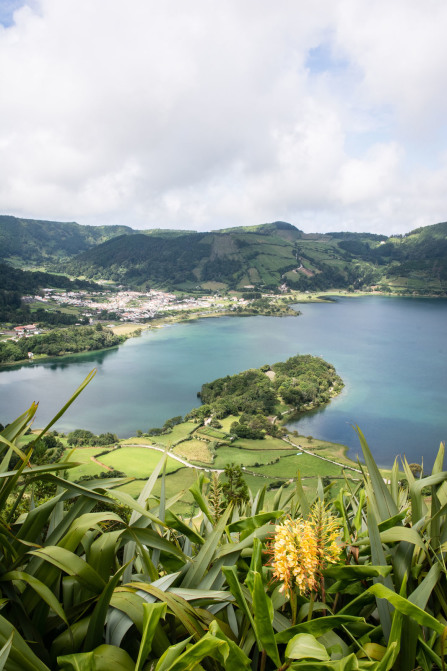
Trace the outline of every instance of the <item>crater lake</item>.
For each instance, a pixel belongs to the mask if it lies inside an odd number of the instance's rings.
[[[170,417],[184,414],[201,403],[196,395],[203,383],[253,367],[284,360],[293,355],[310,353],[322,357],[334,365],[345,384],[343,392],[323,408],[298,418],[288,425],[303,434],[347,445],[353,458],[360,452],[358,439],[352,427],[357,424],[361,428],[379,464],[390,467],[396,454],[405,454],[410,462],[424,460],[424,467],[430,467],[441,441],[447,438],[447,300],[441,299],[405,298],[367,296],[337,298],[333,302],[300,304],[295,307],[303,313],[297,317],[229,317],[201,319],[147,331],[116,349],[61,358],[2,369],[0,373],[0,420],[4,425],[26,410],[33,401],[40,401],[35,425],[42,427],[62,406],[93,367],[97,369],[96,376],[56,426],[62,432],[82,427],[97,433],[110,431],[124,437],[162,425]]]

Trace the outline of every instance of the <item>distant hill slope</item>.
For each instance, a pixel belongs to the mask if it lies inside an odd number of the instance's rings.
[[[0,259],[15,261],[18,265],[40,264],[73,257],[75,255],[118,235],[128,235],[133,234],[134,230],[126,226],[83,226],[73,222],[60,222],[23,219],[10,216],[0,215]]]
[[[324,234],[305,233],[289,223],[280,221],[256,226],[231,228],[204,233],[158,229],[139,231],[123,226],[83,226],[73,223],[36,221],[0,216],[0,257],[22,267],[32,264],[93,279],[110,279],[126,286],[143,288],[151,286],[183,290],[255,287],[261,289],[276,289],[283,284],[299,290],[322,290],[336,288],[360,289],[376,285],[410,293],[447,294],[447,222],[414,230],[404,236],[389,237],[365,233],[339,232]]]
[[[145,287],[154,285],[182,289],[230,287],[239,289],[252,286],[274,290],[285,281],[290,287],[306,289],[324,289],[372,280],[371,263],[360,260],[355,266],[351,261],[351,254],[339,247],[339,242],[345,239],[357,242],[361,247],[371,240],[378,246],[384,237],[354,234],[320,235],[307,235],[292,225],[284,222],[275,222],[258,226],[227,229],[205,233],[188,233],[172,238],[136,234],[128,237],[120,236],[80,254],[66,266],[71,274],[117,281],[125,285]]]

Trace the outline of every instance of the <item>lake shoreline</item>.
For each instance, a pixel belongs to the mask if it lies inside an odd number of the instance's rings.
[[[281,318],[291,316],[301,316],[301,311],[292,309],[294,305],[300,305],[320,303],[326,304],[335,303],[337,298],[360,298],[369,296],[412,299],[418,298],[431,299],[446,299],[447,296],[431,295],[401,295],[391,292],[373,291],[369,292],[359,291],[349,292],[345,290],[333,290],[308,293],[296,292],[290,298],[281,313],[269,314],[267,310],[263,312],[253,312],[248,309],[244,312],[237,312],[228,310],[222,311],[211,311],[200,313],[168,315],[157,317],[150,321],[142,323],[138,322],[119,323],[110,328],[117,335],[122,335],[126,338],[124,342],[110,347],[51,356],[37,356],[32,359],[24,359],[12,362],[0,363],[0,373],[15,366],[27,366],[54,361],[58,361],[63,358],[74,358],[81,355],[118,349],[129,338],[136,337],[144,331],[159,329],[171,325],[197,321],[201,319],[228,317],[249,317],[264,316]]]

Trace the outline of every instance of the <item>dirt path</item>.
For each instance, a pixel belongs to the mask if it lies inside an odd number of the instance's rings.
[[[108,471],[112,471],[113,469],[100,461],[93,456],[91,456],[90,459],[92,461]]]

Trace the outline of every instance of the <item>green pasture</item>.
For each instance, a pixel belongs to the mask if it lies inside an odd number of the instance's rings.
[[[265,450],[258,452],[253,449],[249,450],[245,449],[239,449],[233,446],[220,446],[216,451],[216,456],[213,463],[213,468],[223,468],[230,463],[234,463],[243,466],[252,467],[256,464],[263,464],[264,469],[268,467],[270,473],[270,466],[277,459],[285,455],[290,454],[291,451],[285,450],[280,451],[274,450]]]
[[[96,447],[87,447],[85,448],[79,448],[72,450],[68,449],[64,454],[65,460],[69,456],[68,461],[78,463],[81,465],[67,471],[68,479],[72,481],[79,480],[81,477],[86,476],[94,477],[107,470],[92,460],[91,457],[95,457],[98,453],[102,451],[101,448]],[[101,456],[98,461],[102,461]]]
[[[157,443],[165,445],[172,445],[188,437],[192,431],[198,427],[198,424],[193,422],[184,422],[173,427],[172,431],[167,434],[162,434],[164,435],[150,437],[150,439]]]
[[[201,435],[208,439],[222,440],[222,441],[228,438],[228,436],[226,432],[216,429],[212,427],[205,427],[197,429],[196,434]]]
[[[116,470],[119,470],[132,477],[141,477],[145,478],[149,477],[162,457],[164,453],[149,448],[139,447],[126,447],[114,451],[107,455],[103,455],[100,459],[103,463]],[[177,469],[182,465],[174,459],[168,457],[166,468],[166,472],[171,472]]]
[[[299,457],[295,452],[294,456],[285,457],[281,458],[279,462],[267,465],[252,468],[253,472],[265,473],[271,476],[288,479],[296,477],[298,470],[302,476],[314,476],[318,474],[321,477],[327,476],[332,477],[337,476],[342,474],[342,468],[327,461],[319,460],[302,452]]]
[[[289,449],[287,444],[283,441],[279,439],[270,437],[267,437],[263,439],[237,439],[232,445],[248,450],[264,451],[273,450],[281,450],[283,451]],[[291,447],[290,445],[290,449],[294,449]],[[260,461],[263,459],[259,459]]]

